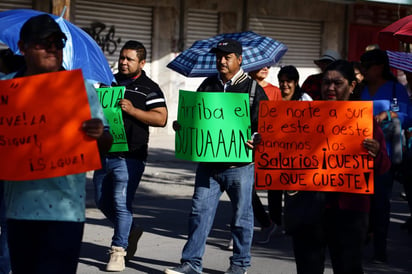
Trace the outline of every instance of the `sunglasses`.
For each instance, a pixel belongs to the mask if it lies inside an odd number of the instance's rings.
[[[48,50],[52,48],[53,46],[58,50],[60,50],[64,48],[66,43],[66,39],[62,38],[63,39],[44,39],[36,41],[35,41],[31,43],[35,49],[43,49]]]

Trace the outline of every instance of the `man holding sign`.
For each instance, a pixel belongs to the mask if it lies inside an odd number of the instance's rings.
[[[76,273],[85,219],[85,192],[86,177],[84,173],[27,181],[5,181],[5,200],[7,213],[8,239],[12,268],[13,273]],[[15,79],[15,83],[20,83],[21,77],[33,86],[26,93],[47,91],[50,87],[42,85],[40,89],[37,80],[40,76],[49,77],[57,83],[56,77],[62,81],[66,72],[62,72],[63,49],[67,38],[53,18],[46,14],[42,14],[31,18],[24,24],[20,32],[19,50],[24,56],[26,67],[19,71],[5,76],[2,80],[9,79]],[[86,83],[88,103],[93,118],[75,126],[76,129],[81,128],[85,135],[80,137],[87,139],[91,138],[97,141],[100,153],[106,153],[111,146],[112,138],[108,131],[104,129],[105,119],[93,85]],[[70,90],[73,97],[63,99],[78,102],[78,97],[81,90]],[[64,132],[77,138],[74,142],[79,142],[77,132]],[[46,73],[54,73],[54,76],[42,75]],[[99,157],[97,150],[95,155],[88,158]],[[84,91],[83,80],[80,76],[82,87]],[[57,117],[64,114],[54,113]],[[20,167],[23,172],[23,162]],[[55,171],[60,167],[54,166]],[[58,93],[59,89],[52,91]],[[51,173],[53,169],[47,169]],[[61,145],[70,145],[66,143]]]
[[[133,214],[132,207],[133,199],[145,167],[148,152],[149,126],[162,127],[166,125],[168,113],[164,96],[159,86],[146,75],[143,69],[146,61],[146,48],[138,41],[127,41],[121,50],[118,63],[119,73],[115,75],[118,86],[126,86],[124,98],[119,100],[119,104],[122,111],[125,130],[128,146],[128,151],[122,152],[112,152],[108,153],[102,164],[102,169],[95,172],[93,180],[95,187],[95,198],[97,205],[114,226],[114,233],[111,244],[110,259],[106,267],[107,271],[123,271],[125,267],[125,259],[132,259],[137,248],[137,243],[143,232],[139,226],[133,225]]]
[[[166,269],[164,273],[173,274],[194,274],[202,272],[202,260],[208,235],[212,227],[213,221],[220,197],[225,190],[228,194],[233,208],[233,216],[231,224],[231,228],[234,244],[233,255],[230,259],[230,268],[224,273],[245,273],[251,262],[250,249],[253,235],[254,219],[251,199],[254,180],[254,165],[250,162],[231,163],[225,162],[211,162],[207,163],[199,163],[196,173],[195,186],[189,222],[189,232],[188,239],[182,253],[181,265],[171,269]],[[242,58],[242,46],[237,40],[225,39],[218,43],[210,52],[215,53],[218,75],[208,77],[198,88],[198,92],[219,92],[250,93],[250,98],[249,102],[251,122],[251,132],[257,132],[257,124],[259,101],[268,99],[262,88],[253,80],[245,74],[241,68]],[[253,141],[248,141],[247,145],[253,149]],[[174,128],[179,129],[180,125],[175,123]],[[227,127],[232,128],[229,123]]]

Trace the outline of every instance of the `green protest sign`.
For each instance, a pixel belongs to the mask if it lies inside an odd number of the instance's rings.
[[[128,147],[127,140],[122,117],[122,111],[118,103],[124,96],[125,86],[120,86],[118,87],[110,87],[100,88],[96,89],[98,94],[99,100],[102,106],[104,114],[110,126],[110,131],[113,137],[113,143],[109,152],[113,152],[128,151]]]
[[[178,116],[178,122],[181,126],[180,130],[176,130],[175,143],[175,153],[177,158],[194,161],[205,162],[252,162],[252,151],[245,144],[251,135],[249,99],[248,93],[212,92],[195,92],[180,90],[179,93]]]

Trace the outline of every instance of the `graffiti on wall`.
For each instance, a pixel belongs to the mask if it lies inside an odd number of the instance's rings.
[[[120,45],[121,41],[120,37],[116,38],[115,35],[115,26],[113,25],[109,27],[107,27],[104,23],[100,22],[92,22],[89,28],[83,28],[83,30],[87,32],[97,43],[102,49],[103,52],[112,55],[116,52],[118,45]]]

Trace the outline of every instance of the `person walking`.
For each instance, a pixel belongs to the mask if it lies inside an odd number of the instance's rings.
[[[4,181],[4,198],[6,211],[8,239],[12,272],[16,274],[41,274],[46,273],[75,274],[77,267],[84,228],[85,218],[86,177],[84,173],[76,174],[44,179],[24,181]],[[53,18],[46,13],[29,18],[22,26],[18,45],[20,51],[24,57],[26,66],[21,70],[4,76],[1,80],[37,75],[45,73],[63,71],[63,51],[67,38]],[[85,121],[80,126],[86,135],[97,140],[100,154],[102,155],[108,151],[113,140],[96,93],[92,83],[85,81],[92,119]],[[73,98],[66,98],[74,101],[78,90],[73,90]],[[35,89],[38,93],[43,89]],[[52,77],[59,78],[58,74]]]
[[[265,244],[269,242],[273,234],[282,227],[282,211],[283,191],[279,190],[268,190],[268,200],[269,216],[264,210],[262,213],[263,206],[254,199],[253,202],[255,215],[262,225],[261,233],[256,238],[256,243],[261,244]],[[294,66],[289,65],[281,68],[278,73],[278,79],[281,95],[281,100],[287,101],[291,100],[306,101],[312,101],[312,98],[301,90],[299,84],[299,74],[297,70]]]
[[[3,181],[0,181],[0,274],[9,274],[11,269],[9,252],[7,242],[7,234],[6,215],[6,211],[3,196],[4,190]],[[16,71],[22,68],[24,64],[24,57],[19,55],[15,55],[9,48],[0,50],[0,77]]]
[[[298,101],[312,101],[312,98],[300,88],[299,83],[299,74],[295,66],[289,65],[281,68],[278,73],[278,78],[280,90],[281,90],[282,100],[287,101],[293,100]]]
[[[123,271],[125,267],[125,260],[132,259],[137,249],[137,243],[143,232],[141,227],[133,223],[133,200],[144,170],[148,154],[149,126],[162,127],[166,126],[168,114],[165,97],[159,86],[147,76],[143,69],[146,62],[146,50],[143,44],[137,41],[131,40],[125,43],[121,49],[118,62],[119,71],[115,76],[118,86],[126,86],[124,97],[119,102],[122,112],[128,147],[128,152],[110,152],[102,159],[102,169],[95,171],[93,178],[95,189],[95,198],[97,206],[111,222],[114,227],[114,233],[112,238],[109,261],[106,267],[106,271]]]
[[[247,274],[247,269],[251,264],[251,257],[250,250],[252,242],[254,224],[252,204],[252,190],[254,186],[254,166],[252,162],[236,163],[215,163],[199,163],[196,171],[195,184],[191,210],[189,218],[189,233],[187,241],[182,251],[181,262],[179,266],[165,270],[165,274],[196,274],[202,272],[202,260],[205,250],[206,241],[211,229],[218,204],[223,191],[227,192],[233,208],[233,215],[231,223],[231,229],[233,241],[233,254],[230,258],[230,266],[225,273],[230,274]],[[209,51],[216,54],[216,63],[218,74],[205,79],[196,91],[201,92],[228,92],[247,93],[251,94],[250,111],[252,132],[257,132],[258,124],[259,101],[268,99],[265,92],[256,82],[243,72],[241,67],[242,61],[242,44],[236,40],[230,39],[224,39]],[[253,149],[253,141],[249,140],[246,144]],[[174,122],[174,129],[179,130],[179,124]]]
[[[321,71],[320,73],[309,75],[303,83],[301,88],[303,92],[307,93],[313,100],[321,100],[321,92],[320,94],[323,72],[327,65],[337,60],[341,59],[341,55],[336,51],[331,49],[327,49],[320,58],[313,61],[319,68]]]
[[[254,239],[257,244],[266,244],[270,242],[272,236],[279,228],[282,224],[282,191],[269,190],[267,191],[268,207],[268,213],[265,209],[256,190],[254,188],[253,191],[252,202],[255,219],[259,222],[261,229]],[[268,75],[270,67],[263,67],[261,69],[249,72],[250,77],[257,81],[259,85],[263,88],[269,100],[282,100],[281,90],[265,80]],[[230,240],[229,247],[233,248],[233,240]]]
[[[372,200],[372,204],[370,226],[370,237],[373,238],[373,248],[374,252],[372,262],[379,263],[383,263],[387,262],[387,239],[390,220],[390,203],[396,167],[402,162],[403,155],[402,129],[408,129],[412,124],[412,120],[408,113],[411,108],[410,101],[405,87],[400,84],[397,79],[390,70],[389,61],[386,51],[379,49],[374,49],[367,51],[361,55],[361,69],[364,76],[365,85],[360,95],[361,100],[369,101],[373,101],[373,113],[378,124],[383,130],[385,134],[386,144],[392,163],[392,168],[387,173],[383,174],[375,179],[375,188]]]
[[[270,70],[270,66],[268,66],[248,73],[251,78],[257,81],[257,83],[264,89],[266,96],[267,94],[268,99],[273,101],[276,100],[281,100],[282,98],[281,93],[279,87],[275,86],[267,81],[265,80],[268,76]]]
[[[0,180],[0,273],[3,274],[9,274],[11,270],[11,266],[10,259],[9,250],[7,242],[7,235],[6,212],[5,205],[3,197],[4,197],[4,182]]]
[[[303,203],[298,203],[301,207],[300,212],[311,212],[310,219],[301,221],[300,225],[291,232],[296,265],[298,274],[324,274],[325,262],[325,253],[328,248],[334,274],[363,274],[363,255],[364,243],[368,226],[370,203],[371,195],[354,193],[334,192],[300,191],[292,193],[286,201],[285,208],[289,202],[295,200],[294,202],[307,201]],[[330,101],[347,101],[356,85],[356,81],[352,64],[345,60],[338,60],[325,68],[321,89],[322,99]],[[374,176],[385,173],[390,167],[390,161],[386,149],[383,133],[374,120],[373,133],[373,138],[364,138],[362,145],[374,159]],[[285,218],[294,218],[288,215],[285,209]],[[304,220],[306,215],[299,217]]]

